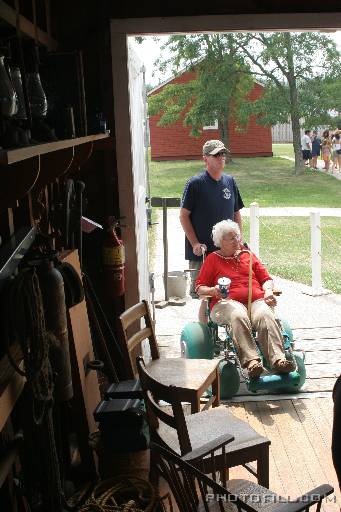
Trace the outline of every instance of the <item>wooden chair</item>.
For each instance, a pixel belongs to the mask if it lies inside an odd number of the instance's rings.
[[[210,474],[215,467],[220,472],[223,483],[228,477],[228,471],[231,467],[242,465],[258,479],[259,484],[267,487],[269,483],[269,439],[260,435],[245,422],[239,419],[229,412],[227,408],[223,406],[185,416],[182,406],[182,390],[172,385],[165,385],[155,379],[149,372],[149,368],[146,368],[142,357],[137,357],[137,364],[141,385],[143,391],[152,441],[156,442],[167,448],[173,452],[183,456],[192,451],[196,459],[191,459],[193,464],[204,461],[203,471]],[[256,469],[247,464],[255,460],[258,464]],[[160,400],[169,405],[168,409],[159,405]],[[202,458],[209,448],[212,456]]]
[[[127,368],[130,374],[128,378],[133,378],[137,375],[136,364],[136,356],[143,340],[148,340],[151,354],[151,360],[148,364],[148,370],[155,379],[166,385],[173,384],[178,387],[183,402],[188,401],[191,405],[191,413],[200,411],[200,399],[205,391],[212,385],[212,397],[205,403],[205,408],[218,406],[220,399],[218,364],[220,360],[173,358],[160,358],[159,350],[147,301],[144,300],[123,312],[119,318],[119,325],[121,337],[125,341],[124,354]],[[141,320],[145,323],[144,327],[140,327]]]
[[[230,480],[223,486],[186,461],[185,458],[192,458],[191,454],[181,458],[177,455],[156,444],[152,443],[151,448],[158,461],[158,468],[162,476],[167,482],[176,501],[179,512],[192,512],[205,510],[207,512],[219,511],[224,512],[228,511],[265,512],[300,512],[308,509],[317,503],[317,512],[319,512],[323,499],[335,491],[330,485],[324,484],[291,501],[278,495],[267,488],[246,480],[240,479]]]

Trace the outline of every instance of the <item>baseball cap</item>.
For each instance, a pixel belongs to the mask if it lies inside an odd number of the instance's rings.
[[[220,151],[224,151],[229,152],[229,151],[225,146],[222,141],[218,140],[208,140],[203,146],[203,155],[214,155],[220,152]]]

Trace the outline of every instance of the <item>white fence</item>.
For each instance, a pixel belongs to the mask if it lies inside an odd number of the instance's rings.
[[[272,142],[275,143],[289,143],[293,141],[293,138],[292,127],[291,123],[288,123],[284,124],[278,124],[272,127],[271,132],[272,130]]]
[[[311,243],[311,267],[312,271],[311,290],[308,294],[315,296],[321,295],[326,293],[322,284],[321,261],[321,233],[320,212],[317,210],[311,210],[310,215]],[[259,257],[260,236],[259,231],[259,207],[258,203],[251,203],[250,208],[250,249]]]
[[[272,143],[293,143],[292,123],[285,123],[283,124],[279,124],[272,126],[271,130],[272,134]],[[329,126],[321,126],[317,129],[320,134],[325,130]],[[305,128],[301,128],[300,130],[301,138],[304,133]],[[307,129],[311,128],[308,125]]]

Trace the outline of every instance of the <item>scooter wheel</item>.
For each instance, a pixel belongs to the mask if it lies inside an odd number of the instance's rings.
[[[297,351],[293,351],[293,353],[297,366],[297,370],[300,376],[300,378],[299,383],[297,389],[301,389],[304,384],[306,379],[306,369],[304,360],[305,358],[304,352]]]
[[[222,360],[219,365],[220,383],[220,393],[221,399],[227,399],[231,398],[236,395],[239,389],[240,385],[240,376],[238,370],[233,362],[224,360]]]
[[[214,341],[210,330],[207,325],[199,322],[192,322],[185,326],[181,334],[181,356],[191,359],[213,359],[214,355]]]
[[[283,330],[288,337],[290,344],[293,342],[293,333],[291,328],[287,320],[285,319],[280,319],[280,320],[282,327]]]

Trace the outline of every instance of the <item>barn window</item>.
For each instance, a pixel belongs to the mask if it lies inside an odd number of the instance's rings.
[[[203,130],[214,130],[218,129],[218,120],[215,120],[214,124],[205,126],[203,126]]]

